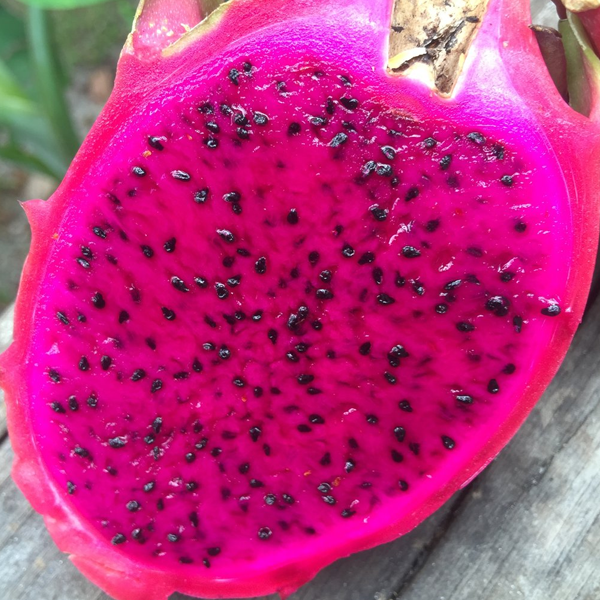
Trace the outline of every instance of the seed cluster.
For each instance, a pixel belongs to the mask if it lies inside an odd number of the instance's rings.
[[[425,479],[439,475],[449,454],[463,452],[477,427],[499,418],[519,389],[538,323],[561,317],[561,304],[539,275],[553,250],[535,233],[548,228],[548,211],[522,208],[533,192],[519,153],[478,132],[435,121],[424,123],[385,108],[349,75],[328,65],[305,64],[274,72],[249,59],[230,66],[216,80],[196,84],[195,95],[167,106],[139,126],[140,135],[120,148],[110,177],[90,180],[90,197],[68,242],[58,239],[53,274],[44,291],[49,312],[41,316],[36,345],[45,361],[35,417],[48,434],[43,441],[44,459],[73,503],[98,523],[107,538],[132,554],[213,570],[237,556],[273,552],[285,545],[332,535],[373,511],[401,505]]]

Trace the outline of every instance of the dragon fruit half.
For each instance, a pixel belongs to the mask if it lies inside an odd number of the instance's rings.
[[[424,81],[422,68],[400,75],[387,68],[422,56],[423,52],[396,51],[406,2],[387,0],[233,0],[215,8],[195,1],[146,0],[121,57],[115,92],[52,199],[25,203],[34,236],[17,303],[14,344],[1,359],[0,375],[7,394],[10,431],[16,454],[14,477],[60,547],[89,578],[118,600],[163,600],[175,590],[196,596],[223,597],[291,592],[337,558],[393,539],[416,526],[485,467],[513,435],[556,372],[582,316],[594,260],[598,233],[600,136],[594,95],[588,117],[571,110],[553,85],[527,20],[529,0],[478,2],[456,22],[473,37],[467,53],[450,52],[456,83],[438,76],[439,93]]]

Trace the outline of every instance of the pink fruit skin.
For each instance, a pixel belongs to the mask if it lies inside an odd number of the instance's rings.
[[[527,23],[528,1],[492,0],[452,100],[440,99],[416,81],[386,77],[384,70],[391,2],[333,0],[329,2],[272,0],[266,3],[249,0],[232,3],[214,30],[190,41],[184,52],[163,55],[157,50],[164,42],[144,30],[144,22],[121,58],[114,94],[83,146],[61,186],[49,202],[31,201],[24,205],[32,226],[34,239],[25,268],[17,302],[14,345],[0,358],[0,380],[6,392],[10,433],[15,452],[14,478],[35,509],[42,514],[56,543],[90,579],[118,600],[163,600],[175,591],[206,597],[256,596],[277,591],[284,597],[312,578],[320,569],[340,557],[392,540],[412,529],[475,476],[495,457],[521,424],[558,369],[583,313],[597,247],[599,180],[589,174],[596,172],[600,157],[597,125],[570,110],[555,91]],[[442,118],[466,129],[472,122],[484,123],[486,129],[553,174],[544,179],[539,174],[531,176],[547,202],[556,202],[562,229],[544,248],[551,255],[566,258],[552,270],[560,284],[552,291],[563,308],[559,324],[551,332],[540,326],[535,371],[520,374],[514,385],[525,390],[507,413],[496,416],[483,436],[485,443],[472,445],[472,454],[449,462],[430,488],[422,487],[394,518],[377,514],[358,536],[341,536],[320,548],[300,549],[281,560],[255,565],[228,577],[201,572],[154,571],[148,562],[116,550],[79,511],[67,504],[67,496],[34,446],[33,432],[42,427],[28,409],[36,385],[28,372],[33,333],[36,329],[35,308],[43,291],[41,285],[64,213],[98,159],[98,148],[105,148],[136,115],[136,109],[155,97],[158,84],[164,89],[178,84],[179,73],[190,73],[191,65],[224,64],[238,56],[258,55],[265,47],[286,54],[290,46],[296,52],[323,56],[335,64],[343,65],[355,78],[370,82],[379,102],[406,107],[412,115]],[[180,11],[172,15],[170,3],[153,2],[151,19],[194,23],[199,17],[188,2]]]

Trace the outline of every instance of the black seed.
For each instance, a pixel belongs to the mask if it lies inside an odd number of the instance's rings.
[[[189,491],[195,491],[199,487],[197,482],[193,481],[191,481],[186,483],[186,489]],[[213,449],[216,450],[218,449]]]
[[[383,281],[383,272],[381,268],[377,267],[375,267],[372,273],[373,279],[376,285],[381,285]]]
[[[162,307],[162,311],[163,315],[166,320],[171,321],[175,320],[176,316],[175,312],[172,310],[166,307]]]
[[[57,319],[63,323],[64,325],[68,325],[71,323],[70,322],[66,315],[63,313],[59,311],[56,314]]]
[[[199,190],[194,193],[194,201],[197,203],[205,203],[208,197],[209,192],[209,188],[204,188],[200,190]]]
[[[485,138],[481,133],[477,132],[472,132],[467,135],[467,138],[478,145],[481,145],[485,143]]]
[[[461,395],[456,395],[456,400],[464,404],[472,404],[474,400],[472,396],[464,394],[459,394]]]
[[[513,319],[513,325],[516,333],[521,333],[523,324],[523,318],[519,316],[515,316]]]
[[[216,347],[212,342],[205,342],[203,345],[203,349],[207,351],[213,351],[217,348]]]
[[[310,433],[312,430],[312,428],[305,424],[301,424],[297,426],[297,430],[302,433]]]
[[[291,122],[288,128],[288,135],[292,136],[297,135],[299,134],[301,130],[301,126],[300,124],[296,122]]]
[[[399,463],[403,462],[404,458],[404,457],[401,453],[394,449],[392,449],[391,454],[392,460],[397,463]]]
[[[373,262],[376,258],[374,253],[369,251],[367,252],[366,252],[359,258],[358,263],[360,265],[368,264]]]
[[[133,501],[129,501],[126,505],[127,510],[131,512],[137,512],[141,507],[138,501],[132,500]]]
[[[171,278],[171,282],[174,288],[182,292],[189,292],[189,288],[186,285],[183,280],[178,277],[174,276]]]
[[[311,124],[317,127],[321,127],[325,126],[328,122],[329,121],[325,118],[317,116],[315,116],[310,119]]]
[[[241,377],[235,377],[232,381],[233,384],[238,387],[243,387],[245,386],[245,382],[244,381]]]
[[[327,504],[331,505],[335,505],[336,503],[336,501],[334,497],[330,495],[324,495],[326,496],[322,496],[322,500]]]
[[[112,538],[111,543],[114,545],[118,545],[122,544],[126,542],[126,537],[122,533],[118,533]]]
[[[354,470],[356,466],[356,462],[352,458],[348,458],[345,463],[345,464],[344,468],[347,473],[349,473]]]
[[[495,394],[499,392],[499,385],[496,379],[491,379],[488,384],[487,389],[489,393]]]
[[[389,383],[393,385],[397,383],[397,379],[395,376],[388,372],[386,372],[385,371],[384,376]]]
[[[370,353],[371,347],[372,346],[371,342],[365,342],[359,346],[359,353],[364,356],[368,355]]]
[[[203,366],[202,365],[196,357],[193,362],[192,367],[195,372],[199,373],[203,370]]]
[[[238,70],[234,68],[233,68],[229,71],[228,75],[228,79],[235,85],[238,86],[239,84],[239,76],[240,74]]]
[[[399,401],[398,405],[400,409],[404,411],[405,412],[412,412],[412,407],[409,401],[405,399],[400,401]]]
[[[201,450],[205,449],[208,443],[208,438],[203,438],[193,446],[197,450]]]
[[[181,170],[175,170],[171,172],[171,174],[172,178],[176,180],[183,181],[188,181],[191,179],[191,175]]]
[[[458,322],[456,325],[457,330],[461,332],[471,332],[475,330],[475,326],[471,323],[462,321],[464,322]]]
[[[92,297],[91,299],[92,303],[96,308],[100,309],[105,308],[106,304],[105,300],[100,292],[96,292]]]
[[[249,139],[250,135],[250,132],[246,129],[242,127],[238,127],[236,131],[237,136],[241,139]]]
[[[512,187],[514,184],[514,180],[512,176],[508,175],[503,175],[500,180],[503,185],[507,187]]]
[[[443,435],[442,437],[441,435],[442,442],[445,448],[449,450],[450,450],[454,449],[455,445],[455,441],[451,438],[445,435]]]
[[[196,457],[197,456],[193,453],[191,452],[186,454],[185,455],[185,460],[187,463],[191,463],[195,461]]]
[[[69,409],[74,412],[78,410],[79,408],[79,404],[75,396],[70,396],[68,400]]]
[[[453,158],[451,154],[447,154],[441,158],[439,162],[440,168],[443,171],[447,170],[450,166]]]
[[[380,304],[385,305],[390,305],[395,303],[395,299],[389,296],[389,295],[385,293],[381,293],[377,295],[377,300]]]
[[[332,98],[330,97],[329,96],[326,102],[325,109],[328,114],[333,115],[335,111],[335,104]]]
[[[378,175],[385,177],[391,177],[393,173],[393,171],[391,165],[386,164],[382,163],[378,163],[377,165],[376,172]]]
[[[274,344],[276,344],[278,337],[278,332],[274,329],[272,328],[268,330],[267,335],[268,339]]]
[[[64,408],[60,403],[55,401],[50,404],[51,409],[58,414],[63,414],[66,412]]]
[[[105,371],[109,369],[112,363],[112,359],[110,356],[104,355],[103,355],[100,360],[101,368]]]
[[[140,178],[145,176],[146,175],[146,171],[141,167],[139,166],[135,166],[132,168],[132,172],[135,176],[140,177]]]
[[[211,121],[210,121],[206,123],[207,130],[208,129],[211,133],[215,133],[215,134],[220,132],[220,127],[217,122]]]
[[[342,255],[347,258],[352,258],[355,254],[355,250],[349,244],[345,244],[342,250]]]
[[[153,481],[146,483],[143,487],[144,492],[148,493],[154,490],[156,485],[154,481]]]
[[[163,384],[162,380],[158,379],[156,379],[152,382],[151,387],[151,393],[154,393],[162,389],[163,385]]]
[[[370,208],[370,211],[375,220],[381,222],[386,220],[388,215],[388,213],[387,209],[383,209],[376,205]]]
[[[494,313],[497,317],[503,317],[507,315],[509,311],[509,300],[502,296],[494,296],[489,298],[485,305],[487,310]]]
[[[462,284],[462,280],[461,279],[457,279],[449,282],[444,286],[444,290],[449,291],[456,289]]]
[[[272,532],[270,528],[266,527],[263,527],[258,530],[258,538],[262,540],[267,540],[272,536]]]
[[[231,355],[231,351],[229,349],[226,345],[222,345],[219,351],[219,355],[221,359],[225,360],[229,359]]]
[[[309,347],[310,346],[305,343],[301,342],[302,343],[298,343],[295,347],[296,350],[301,353],[304,353],[308,351]]]
[[[376,171],[377,167],[377,163],[374,161],[368,161],[368,162],[364,164],[361,170],[361,173],[363,177],[367,177],[368,176],[372,173]]]
[[[318,395],[322,393],[322,392],[323,391],[318,388],[312,387],[308,387],[307,389],[307,393],[310,395]]]
[[[208,282],[206,278],[199,276],[198,276],[194,278],[194,282],[201,288],[207,288],[208,286]]]
[[[294,207],[289,212],[287,216],[287,222],[292,225],[294,225],[298,223],[299,219],[297,211]]]
[[[305,385],[310,383],[314,380],[314,376],[310,374],[300,374],[297,378],[298,383],[302,384],[300,385]]]
[[[249,483],[250,487],[255,488],[259,488],[264,487],[264,483],[262,481],[255,479],[251,479]]]
[[[433,219],[435,220],[431,220],[426,223],[426,227],[427,231],[431,232],[435,232],[438,228],[440,224],[440,223],[439,219]]]
[[[309,417],[309,421],[313,424],[324,424],[325,422],[324,418],[321,416],[317,414],[311,414]]]
[[[112,448],[121,448],[127,444],[127,440],[125,438],[119,437],[115,437],[117,438],[112,438],[108,440],[108,445]]]
[[[316,295],[317,299],[326,300],[333,299],[333,294],[330,290],[324,289],[319,289],[316,291]]]
[[[159,151],[165,150],[164,149],[162,142],[167,140],[163,137],[150,136],[148,139],[148,142],[151,147]]]
[[[323,466],[327,466],[331,464],[331,456],[329,452],[326,452],[323,456],[319,461],[319,463]]]
[[[434,138],[430,137],[428,138],[426,138],[423,143],[427,149],[431,149],[435,147],[437,145],[437,141]]]
[[[510,363],[504,367],[503,372],[506,374],[512,374],[516,371],[516,367],[514,364]]]
[[[340,132],[334,136],[329,144],[330,147],[334,147],[334,148],[346,143],[348,139],[348,135],[342,132]]]
[[[89,269],[90,267],[90,263],[84,258],[80,257],[76,259],[79,265],[86,269]]]
[[[211,136],[210,136],[204,140],[204,144],[210,149],[214,149],[218,148],[219,144],[218,140],[215,138]]]
[[[221,552],[221,548],[219,547],[212,547],[207,549],[207,554],[212,557],[214,557],[220,554]]]
[[[268,116],[262,112],[256,111],[253,116],[254,123],[259,126],[264,126],[268,124],[269,120]]]
[[[398,483],[399,487],[401,490],[402,491],[407,491],[409,486],[408,487],[408,483],[404,480],[399,480]]]
[[[554,317],[558,316],[561,312],[561,307],[557,304],[550,304],[550,305],[541,309],[541,314],[545,316]]]
[[[500,276],[501,281],[506,282],[508,282],[512,280],[516,275],[515,273],[509,272],[508,271],[501,273]]]
[[[381,150],[385,157],[389,160],[394,160],[396,156],[396,150],[392,147],[387,145],[381,147]]]
[[[410,201],[416,198],[420,195],[420,191],[419,188],[415,187],[411,187],[407,192],[405,196],[405,201]]]
[[[253,442],[257,442],[262,432],[261,428],[257,426],[253,426],[249,431],[250,436]]]
[[[359,105],[359,101],[358,100],[354,98],[350,98],[342,97],[341,99],[340,97],[340,102],[346,109],[351,110],[355,110],[357,109]]]
[[[328,270],[324,270],[319,274],[319,278],[324,282],[327,282],[331,281],[332,277],[332,272]]]
[[[78,364],[78,368],[82,371],[88,371],[90,367],[90,364],[88,360],[84,355],[80,360]]]
[[[299,361],[299,357],[292,351],[290,351],[286,353],[286,358],[292,362],[297,362]]]
[[[255,266],[255,270],[257,274],[263,274],[267,271],[266,259],[265,257],[261,257],[256,261]]]
[[[412,259],[413,258],[419,257],[421,256],[421,252],[413,246],[407,246],[404,246],[402,250],[402,254],[404,257]]]
[[[235,240],[235,238],[231,231],[230,231],[226,229],[217,229],[217,232],[220,237],[224,240],[229,243],[233,243]]]
[[[59,373],[54,369],[49,369],[48,374],[49,378],[55,383],[60,383],[61,379],[61,377]]]
[[[445,303],[441,303],[436,305],[435,310],[438,314],[444,314],[448,312],[449,306]]]
[[[174,533],[169,533],[167,536],[168,541],[172,543],[179,541],[180,537],[180,536]]]
[[[81,447],[77,446],[76,446],[73,451],[76,455],[81,457],[84,458],[88,458],[90,455],[89,451]]]
[[[142,369],[136,369],[133,373],[131,377],[131,380],[135,382],[139,381],[142,379],[146,376],[146,372]]]
[[[403,442],[405,438],[406,432],[403,426],[398,426],[394,428],[393,432],[396,438],[399,442]]]
[[[226,299],[229,295],[229,291],[223,283],[219,282],[217,282],[216,284],[215,282],[215,287],[216,293],[218,298],[222,300]]]
[[[499,145],[494,145],[492,149],[495,156],[498,160],[503,160],[505,156],[505,149],[503,146]]]
[[[344,518],[350,518],[357,512],[351,509],[343,509],[340,514]]]

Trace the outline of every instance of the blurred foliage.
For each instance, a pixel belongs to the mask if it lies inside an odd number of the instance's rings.
[[[65,92],[74,69],[115,63],[120,48],[130,28],[135,10],[135,0],[129,0],[0,0],[0,159],[31,171],[37,171],[61,180],[80,143]],[[45,8],[72,9],[50,11]]]

